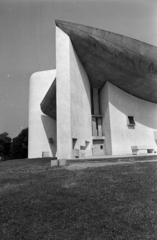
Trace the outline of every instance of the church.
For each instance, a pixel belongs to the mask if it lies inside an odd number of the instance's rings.
[[[94,156],[117,155],[128,155],[142,153],[155,153],[157,150],[157,47],[148,44],[122,35],[99,29],[74,23],[56,20],[56,69],[33,73],[30,79],[29,102],[29,135],[28,158],[51,157],[57,157],[58,159],[89,158]]]

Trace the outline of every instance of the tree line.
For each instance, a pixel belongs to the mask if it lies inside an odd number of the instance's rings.
[[[0,156],[2,160],[17,159],[23,158],[27,158],[28,156],[28,128],[24,128],[18,135],[18,136],[12,139],[7,132],[1,133],[0,136]]]

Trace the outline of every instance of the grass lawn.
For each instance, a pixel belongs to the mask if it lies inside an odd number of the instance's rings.
[[[77,170],[70,170],[63,168],[50,168],[50,160],[42,159],[38,160],[20,160],[1,162],[0,165],[0,240],[24,239],[33,240],[47,240],[51,239],[72,240],[76,239],[81,240],[85,239],[88,240],[122,240],[135,240],[142,239],[157,240],[157,162],[123,164]]]

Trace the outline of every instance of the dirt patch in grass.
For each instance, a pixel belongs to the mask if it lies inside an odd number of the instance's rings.
[[[115,165],[124,164],[122,165],[127,164],[131,164],[134,162],[101,162],[103,163],[99,162],[93,162],[95,163],[89,162],[90,163],[86,162],[84,163],[82,163],[72,164],[65,167],[67,170],[82,170],[88,168],[101,167]]]
[[[121,165],[138,163],[147,162],[157,162],[157,160],[152,160],[136,161],[135,163],[135,161],[131,159],[132,160],[124,161],[108,162],[89,162],[91,161],[87,162],[75,163],[65,166],[65,169],[70,170],[82,170],[88,168],[103,167],[108,166]]]

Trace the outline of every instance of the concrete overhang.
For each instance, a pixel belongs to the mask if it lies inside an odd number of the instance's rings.
[[[110,82],[119,88],[132,95],[139,98],[150,102],[157,103],[157,47],[148,44],[134,39],[117,34],[107,31],[78,24],[62,21],[56,20],[56,25],[66,33],[70,38],[77,54],[89,78],[92,87],[96,87],[100,90],[108,80]]]
[[[55,79],[49,89],[41,103],[40,106],[43,113],[56,120],[56,79]]]

